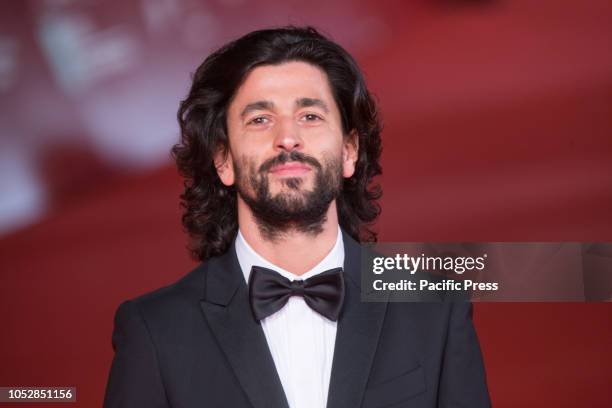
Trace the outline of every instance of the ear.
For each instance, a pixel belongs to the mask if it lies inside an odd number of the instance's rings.
[[[219,177],[224,185],[229,186],[233,185],[235,181],[235,177],[233,163],[233,158],[230,150],[228,146],[228,148],[219,148],[215,154],[214,158],[214,162],[217,173]]]
[[[343,143],[342,154],[343,176],[346,178],[350,178],[354,174],[355,170],[356,163],[358,159],[359,143],[359,139],[358,134],[356,130],[352,130],[344,139]]]

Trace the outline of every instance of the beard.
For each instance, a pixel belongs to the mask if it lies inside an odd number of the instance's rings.
[[[342,187],[342,167],[340,158],[323,158],[323,165],[315,158],[296,151],[282,153],[275,157],[264,162],[257,169],[254,161],[243,157],[239,166],[234,161],[234,171],[236,175],[236,187],[239,195],[250,209],[264,239],[273,240],[286,233],[292,231],[317,235],[322,232],[328,209],[332,201],[340,195]],[[304,179],[299,177],[289,177],[280,179],[281,189],[275,194],[271,193],[268,175],[271,168],[289,162],[298,162],[310,165],[315,172],[312,191],[303,189]]]

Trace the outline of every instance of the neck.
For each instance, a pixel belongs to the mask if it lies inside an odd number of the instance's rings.
[[[242,200],[238,197],[238,221],[240,230],[247,243],[260,255],[275,265],[296,275],[301,275],[308,271],[321,262],[334,246],[337,240],[338,228],[338,220],[335,200],[330,204],[320,233],[316,234],[291,230],[282,233],[274,240],[267,239],[260,230],[249,208]]]

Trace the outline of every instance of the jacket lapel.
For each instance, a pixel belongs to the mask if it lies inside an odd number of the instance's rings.
[[[332,408],[353,408],[361,406],[362,399],[364,394],[386,311],[387,303],[362,302],[360,293],[361,279],[360,273],[361,247],[347,234],[343,232],[343,239],[345,247],[345,260],[344,269],[347,282],[344,307],[339,318],[334,354],[327,407]]]
[[[253,317],[248,300],[248,290],[236,256],[235,249],[233,245],[226,254],[210,261],[206,281],[205,296],[200,303],[206,319],[220,346],[227,358],[239,382],[246,393],[254,408],[267,408],[271,407],[288,408],[288,404],[261,326]]]

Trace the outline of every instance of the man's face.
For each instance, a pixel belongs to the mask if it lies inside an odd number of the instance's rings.
[[[315,231],[323,221],[330,204],[339,193],[342,185],[342,177],[349,177],[353,174],[357,151],[356,137],[344,136],[339,111],[334,99],[325,73],[313,65],[302,62],[288,62],[280,65],[265,65],[252,70],[236,93],[228,109],[227,122],[230,149],[227,155],[219,154],[216,161],[219,176],[226,185],[235,184],[240,198],[250,207],[260,226],[265,226],[269,233],[290,228]]]

